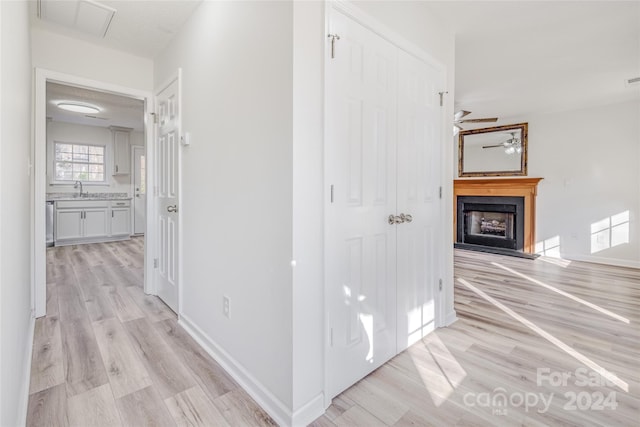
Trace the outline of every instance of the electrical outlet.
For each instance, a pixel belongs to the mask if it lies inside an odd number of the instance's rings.
[[[223,315],[224,313],[225,317],[230,318],[230,301],[229,297],[225,296],[223,296]]]

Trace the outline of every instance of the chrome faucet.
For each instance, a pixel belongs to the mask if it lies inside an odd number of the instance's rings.
[[[81,181],[75,181],[74,188],[79,188],[79,192],[78,197],[82,197],[83,195],[83,186]]]

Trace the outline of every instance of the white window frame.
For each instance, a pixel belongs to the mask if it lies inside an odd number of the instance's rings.
[[[52,175],[51,184],[54,185],[73,185],[77,180],[72,179],[70,180],[62,180],[56,179],[56,165],[59,161],[56,159],[55,152],[56,152],[55,148],[57,144],[64,144],[77,146],[100,147],[103,149],[103,181],[90,181],[80,180],[83,185],[109,185],[107,174],[107,148],[106,144],[95,144],[80,142],[75,142],[57,141],[57,140],[53,142],[51,156],[52,161],[51,166],[51,177]],[[81,163],[89,165],[94,165],[99,163],[80,162],[71,160],[69,163]]]

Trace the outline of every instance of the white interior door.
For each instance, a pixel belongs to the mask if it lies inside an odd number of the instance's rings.
[[[171,309],[177,312],[178,304],[178,257],[179,209],[178,205],[179,187],[179,147],[180,129],[179,80],[177,78],[156,95],[158,124],[156,135],[157,178],[158,194],[156,200],[158,232],[158,240],[157,256],[158,260],[157,277],[157,294]]]
[[[440,185],[440,152],[442,120],[438,92],[443,90],[443,71],[407,53],[338,11],[330,10],[330,35],[336,35],[334,49],[329,48],[326,73],[327,97],[326,101],[325,178],[329,193],[326,208],[325,270],[329,337],[327,356],[327,396],[333,397],[424,336],[435,328],[436,291],[438,284],[439,247],[441,226],[439,189]]]
[[[435,329],[435,298],[439,275],[438,248],[440,241],[440,203],[439,192],[441,171],[440,166],[440,152],[442,116],[438,93],[444,84],[442,71],[400,50],[398,65],[398,137],[397,208],[400,216],[404,215],[407,219],[397,227],[398,337],[398,352],[402,351]]]
[[[335,396],[396,354],[396,273],[395,268],[396,226],[388,223],[388,216],[396,212],[396,71],[397,54],[395,47],[377,35],[339,13],[333,11],[330,22],[331,32],[341,37],[336,43],[335,58],[327,58],[327,84],[326,179],[331,198],[326,209],[326,269],[328,311],[330,332],[328,358],[327,386],[330,396]]]
[[[146,163],[145,150],[143,146],[132,146],[133,172],[133,186],[134,190],[133,207],[133,234],[140,235],[145,234],[146,220]]]

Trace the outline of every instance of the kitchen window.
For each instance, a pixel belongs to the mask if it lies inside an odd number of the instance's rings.
[[[60,182],[69,181],[73,182],[76,181],[101,183],[105,183],[105,146],[101,145],[66,143],[56,142],[54,146],[54,180]]]

